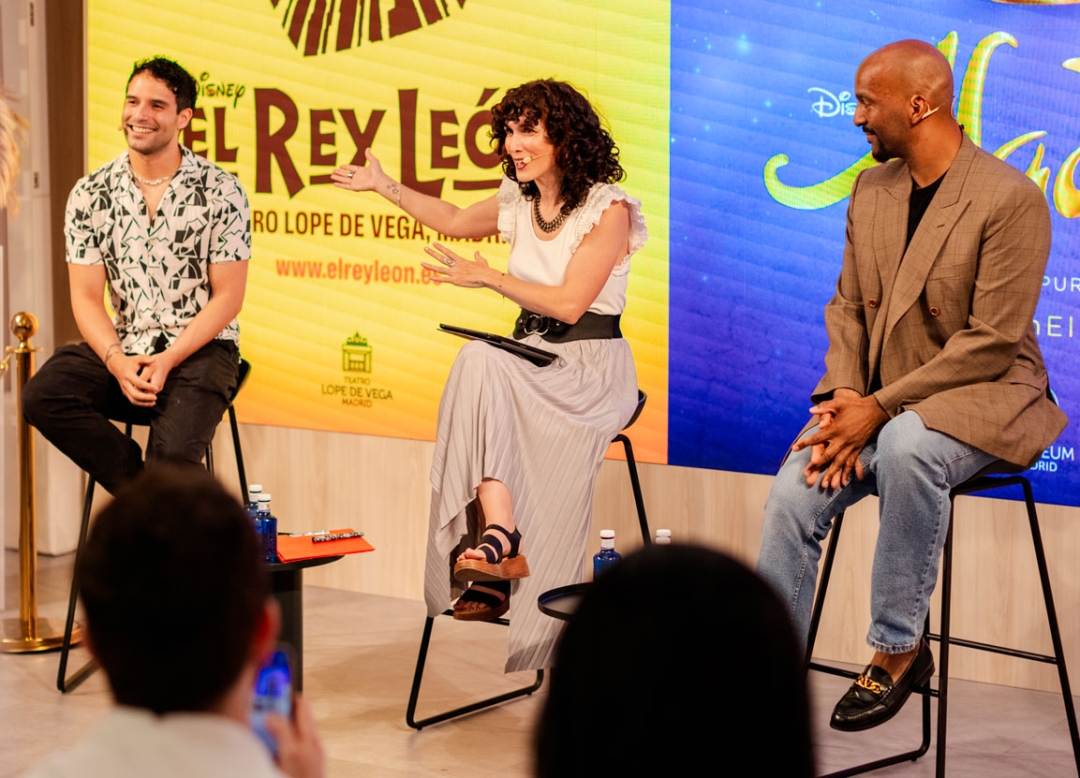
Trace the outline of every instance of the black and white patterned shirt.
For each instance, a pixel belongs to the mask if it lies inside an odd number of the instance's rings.
[[[126,354],[152,354],[155,350],[155,343],[162,334],[170,345],[210,299],[208,263],[249,260],[251,253],[250,210],[246,196],[237,178],[182,146],[182,163],[163,196],[151,225],[146,204],[131,171],[127,152],[79,181],[69,196],[65,217],[67,262],[89,266],[104,263],[116,329]],[[239,342],[239,325],[234,318],[216,338]]]

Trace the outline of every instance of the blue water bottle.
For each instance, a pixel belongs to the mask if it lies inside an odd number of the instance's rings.
[[[271,495],[264,493],[259,495],[258,500],[259,507],[256,517],[256,529],[259,536],[264,562],[277,562],[277,519],[271,514]]]
[[[254,520],[258,510],[258,497],[262,492],[262,488],[261,484],[249,484],[248,489],[248,495],[247,510],[253,521]]]
[[[599,577],[602,573],[621,559],[621,555],[614,550],[614,539],[615,535],[614,530],[609,529],[605,529],[600,531],[601,545],[600,550],[593,556],[594,574],[594,580]]]

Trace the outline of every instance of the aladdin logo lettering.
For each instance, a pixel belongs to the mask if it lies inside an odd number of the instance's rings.
[[[819,118],[830,118],[838,116],[854,116],[857,102],[851,101],[851,92],[843,91],[837,96],[822,88],[812,87],[807,92],[819,94],[818,99],[812,104],[811,109]]]
[[[804,187],[788,186],[780,181],[778,171],[790,162],[788,155],[778,153],[767,161],[763,172],[766,189],[776,201],[791,208],[813,210],[825,208],[846,198],[858,173],[876,163],[869,152],[842,171],[820,183]],[[976,145],[981,146],[982,107],[986,76],[991,56],[1001,44],[1018,47],[1017,40],[1007,32],[995,32],[978,42],[967,64],[957,105],[957,118]],[[1052,191],[1052,202],[1064,218],[1080,218],[1080,193],[1074,181],[1074,172],[1080,160],[1080,148],[1076,148],[1063,162],[1056,175]],[[1046,146],[1039,142],[1025,174],[1039,185],[1044,193],[1048,192],[1051,170],[1042,166]],[[993,153],[1004,161],[1019,148],[1048,134],[1045,130],[1037,130],[1022,134],[1004,144]],[[954,67],[959,37],[955,31],[950,33],[936,46]],[[1080,73],[1080,57],[1066,60],[1061,67]]]
[[[342,51],[361,46],[363,40],[373,43],[405,34],[440,21],[449,16],[453,0],[395,0],[385,17],[381,5],[390,6],[391,2],[376,0],[342,0],[337,4],[332,0],[269,0],[274,9],[284,4],[282,26],[293,45],[306,56],[325,54],[332,47],[332,51]],[[458,10],[463,8],[466,0],[456,0]]]

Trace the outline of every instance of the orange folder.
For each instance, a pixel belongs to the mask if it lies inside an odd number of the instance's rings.
[[[278,558],[282,562],[292,562],[301,560],[373,551],[375,549],[362,537],[357,537],[317,542],[313,542],[316,535],[299,536],[279,535],[277,539]],[[346,528],[329,530],[331,535],[351,533],[356,530]]]

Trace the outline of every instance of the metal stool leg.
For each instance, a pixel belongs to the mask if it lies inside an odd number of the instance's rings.
[[[938,716],[935,773],[938,778],[944,778],[947,750],[948,684],[951,645],[955,645],[1050,664],[1057,665],[1077,772],[1080,776],[1080,735],[1049,578],[1033,493],[1028,479],[1020,474],[1006,477],[976,477],[954,488],[949,498],[1020,484],[1023,491],[1054,651],[1051,656],[951,636],[951,605],[953,538],[953,517],[951,513],[942,558],[941,582],[942,610],[940,635],[930,633],[928,615],[925,633],[928,639],[939,641],[938,664],[939,676],[938,689],[927,688],[914,690],[923,695],[923,743],[920,750],[830,774],[827,778],[837,778],[854,775],[918,757],[928,750],[930,739],[929,697],[938,697]],[[841,675],[846,672],[810,663],[810,668]],[[816,632],[816,620],[824,592],[819,592],[812,629]],[[827,556],[826,565],[832,564]]]
[[[77,578],[73,575],[71,584],[68,609],[57,677],[57,689],[63,693],[67,693],[79,685],[99,667],[96,661],[92,659],[69,678],[65,677],[71,647],[78,593]],[[95,486],[94,480],[90,478],[87,488],[79,537],[76,553],[76,567],[85,544],[93,501]]]
[[[612,440],[623,444],[640,526],[644,545],[650,545],[652,541],[647,519],[643,496],[631,442],[627,436],[620,433]]]
[[[941,619],[939,641],[938,672],[937,739],[935,746],[936,754],[936,778],[944,778],[946,754],[949,667],[951,638],[951,591],[953,548],[953,528],[955,512],[952,504],[955,498],[950,496],[951,505],[949,525],[943,550],[941,577]]]
[[[818,663],[812,661],[812,654],[815,643],[823,607],[844,517],[842,512],[834,517],[829,546],[826,553],[816,596],[807,640],[806,657],[807,669],[852,679],[858,678],[859,673]],[[937,692],[929,687],[914,690],[923,696],[922,705],[922,741],[919,747],[913,750],[828,774],[821,778],[846,778],[908,761],[913,761],[924,755],[929,748],[931,735],[930,696],[937,696]],[[925,631],[929,633],[929,615],[926,622]]]
[[[544,669],[537,670],[534,684],[524,687],[417,721],[415,715],[434,619],[429,615],[426,619],[405,719],[409,727],[419,730],[426,726],[464,715],[520,697],[530,695],[539,689],[543,682]],[[631,443],[628,437],[620,433],[611,441],[623,443],[644,545],[652,543],[639,479]],[[233,411],[230,406],[230,419],[233,425],[234,436],[242,482],[244,478],[239,456],[240,448]],[[645,394],[639,391],[638,408],[626,426],[633,424],[645,403]],[[509,619],[499,618],[488,622],[509,626]],[[453,617],[453,610],[446,610],[441,615]]]
[[[239,480],[241,499],[246,501],[248,493],[248,486],[243,459],[236,414],[234,404],[235,400],[250,374],[251,366],[247,360],[241,359],[239,365],[237,385],[231,395],[227,409]],[[208,470],[212,476],[214,472],[212,444],[207,447],[205,458]]]
[[[69,678],[65,677],[71,646],[78,595],[77,578],[73,575],[70,589],[69,602],[57,678],[57,687],[60,692],[66,693],[74,689],[99,667],[97,661],[92,658]],[[92,476],[88,481],[78,542],[76,552],[75,565],[77,569],[79,559],[85,546],[96,483]],[[133,427],[133,422],[125,422],[125,434],[131,438]]]
[[[537,670],[535,681],[532,685],[524,687],[417,721],[415,717],[416,708],[430,640],[434,618],[429,615],[426,619],[411,690],[406,716],[407,725],[415,730],[453,718],[461,716],[523,696],[530,695],[539,689],[543,682],[544,669]],[[502,618],[488,622],[509,625],[509,620]],[[453,610],[446,610],[440,615],[453,616]]]
[[[1016,474],[1003,477],[978,477],[954,489],[954,495],[977,493],[1004,487],[1018,485],[1022,487],[1042,589],[1054,654],[1048,655],[958,638],[950,638],[951,644],[1057,666],[1063,701],[1069,725],[1071,742],[1078,775],[1080,775],[1080,735],[1077,728],[1077,720],[1052,593],[1034,498],[1029,479],[1022,475]]]
[[[805,660],[808,667],[810,666],[824,602],[831,574],[836,551],[844,518],[844,513],[840,512],[833,518],[831,535],[820,577],[808,632]]]
[[[1022,484],[1036,558],[1044,599],[1061,689],[1068,722],[1072,747],[1078,775],[1080,775],[1080,734],[1066,666],[1060,631],[1056,614],[1037,514],[1030,482],[1024,477]]]
[[[236,415],[234,406],[230,404],[228,412],[235,455],[240,485],[240,493],[244,499],[247,499],[248,487],[244,465]]]
[[[247,493],[247,483],[239,437],[238,425],[234,408],[231,404],[227,411],[229,416],[231,432],[241,490],[240,494],[246,499]],[[212,443],[206,447],[205,460],[206,467],[211,476],[215,475]]]

